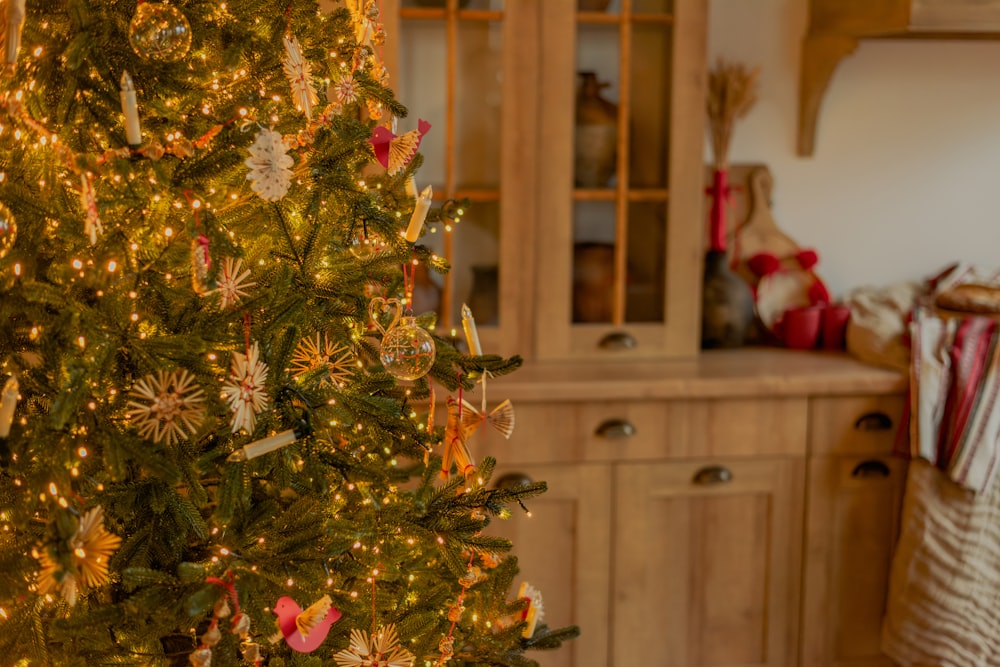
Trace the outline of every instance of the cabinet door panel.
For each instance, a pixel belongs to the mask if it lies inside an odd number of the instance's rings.
[[[808,486],[808,531],[805,563],[802,650],[802,665],[810,667],[868,667],[893,664],[880,652],[880,627],[885,608],[890,564],[899,529],[899,520],[906,466],[905,461],[888,457],[867,457],[818,458],[810,462]]]
[[[602,667],[608,664],[607,635],[609,612],[611,478],[609,466],[595,465],[554,466],[529,465],[499,467],[494,476],[494,482],[511,473],[548,482],[548,492],[525,502],[531,512],[530,518],[515,508],[511,520],[495,520],[487,530],[491,534],[506,537],[513,542],[520,569],[518,581],[527,581],[542,592],[545,613],[543,622],[553,628],[574,624],[581,626],[581,636],[554,651],[538,652],[528,655],[547,667]]]
[[[796,641],[803,484],[803,461],[794,458],[621,465],[616,471],[616,534],[614,622],[611,648],[617,665],[647,664],[679,666],[785,666],[793,656]]]

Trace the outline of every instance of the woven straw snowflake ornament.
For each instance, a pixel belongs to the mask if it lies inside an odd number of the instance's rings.
[[[242,259],[227,258],[223,261],[223,266],[217,281],[217,288],[213,291],[220,295],[221,299],[220,308],[225,309],[239,302],[242,297],[248,296],[247,288],[254,287],[257,283],[246,280],[251,274],[250,270],[243,268]]]
[[[352,629],[349,648],[334,655],[334,660],[339,667],[412,667],[415,657],[412,653],[401,647],[395,627],[391,624],[380,629],[369,637],[368,632]]]
[[[89,588],[99,587],[108,582],[108,562],[121,542],[121,538],[105,529],[103,522],[103,508],[99,506],[86,512],[81,518],[76,532],[66,545],[72,552],[71,569],[66,569],[61,560],[54,560],[47,549],[41,550],[37,557],[41,566],[37,579],[39,592],[44,595],[57,589],[69,605],[75,605],[77,597],[78,587]]]
[[[318,95],[311,79],[311,64],[305,59],[298,41],[294,36],[285,36],[283,40],[285,55],[283,62],[283,69],[292,89],[292,96],[298,109],[304,113],[307,119],[312,120],[312,112],[318,101]]]
[[[260,360],[258,343],[254,342],[246,355],[235,351],[232,356],[231,372],[228,380],[223,386],[222,396],[228,403],[232,414],[230,425],[234,434],[242,430],[252,434],[256,421],[256,416],[267,408],[268,400],[265,384],[269,368]]]
[[[203,401],[204,393],[191,373],[184,369],[167,372],[162,370],[155,374],[148,375],[136,382],[130,393],[128,416],[134,421],[141,436],[156,443],[165,442],[169,446],[187,439],[197,431],[204,419]]]

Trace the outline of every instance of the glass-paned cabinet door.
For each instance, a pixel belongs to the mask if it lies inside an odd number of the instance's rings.
[[[534,46],[522,36],[531,33],[534,0],[384,0],[382,7],[387,34],[385,58],[397,96],[408,108],[411,116],[398,122],[401,130],[416,126],[417,118],[431,122],[431,131],[423,137],[420,150],[425,160],[416,177],[418,190],[432,185],[436,206],[467,201],[457,224],[430,224],[421,242],[449,261],[453,269],[445,276],[420,270],[414,293],[415,311],[437,310],[440,334],[454,333],[463,346],[462,307],[468,305],[475,319],[484,353],[508,354],[522,351],[520,341],[528,338],[518,330],[528,324],[520,311],[525,301],[517,296],[525,283],[524,267],[519,260],[518,247],[523,242],[518,231],[533,207],[534,187],[531,164],[525,167],[522,154],[533,120],[534,96],[524,94],[524,73],[534,76],[525,64],[531,62]]]
[[[539,223],[540,281],[536,337],[540,358],[694,357],[698,346],[703,191],[701,186],[704,108],[706,0],[546,0],[541,3],[541,82]]]

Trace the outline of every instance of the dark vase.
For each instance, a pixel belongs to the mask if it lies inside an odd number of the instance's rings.
[[[711,199],[709,214],[709,248],[705,257],[702,299],[702,349],[742,347],[753,323],[755,314],[754,298],[749,286],[741,277],[729,268],[726,250],[727,240],[726,212],[731,189],[728,183],[728,172],[724,169],[715,169],[712,184],[706,191]]]
[[[701,345],[702,349],[741,347],[754,320],[754,303],[751,291],[746,282],[729,268],[725,250],[709,250],[706,254],[703,280]]]

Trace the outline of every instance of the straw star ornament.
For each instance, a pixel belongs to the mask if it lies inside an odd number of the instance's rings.
[[[229,257],[224,259],[222,271],[218,279],[218,285],[216,291],[221,297],[221,307],[224,309],[237,303],[249,294],[246,290],[256,285],[256,282],[246,280],[251,274],[250,270],[243,268],[242,260]]]
[[[327,336],[318,333],[313,337],[307,337],[302,339],[291,357],[291,364],[294,376],[298,378],[322,368],[327,368],[328,374],[323,376],[323,383],[343,387],[353,374],[356,362],[354,356],[346,346],[332,343]]]
[[[103,508],[99,506],[86,512],[81,518],[76,532],[67,545],[72,552],[70,569],[65,568],[63,559],[54,558],[48,548],[40,550],[38,557],[41,568],[38,574],[37,581],[39,592],[45,594],[58,590],[69,605],[75,605],[79,588],[93,588],[102,586],[108,582],[108,561],[121,542],[121,538],[105,529],[103,522]]]
[[[391,624],[382,628],[377,632],[369,636],[367,632],[352,629],[349,648],[334,655],[334,660],[339,667],[412,667],[415,657],[411,652],[401,647],[395,627]]]
[[[223,386],[222,397],[228,402],[232,415],[230,424],[233,434],[243,430],[252,434],[256,421],[256,416],[268,407],[268,398],[265,385],[268,372],[267,366],[259,359],[259,345],[255,341],[246,355],[235,351],[232,356],[231,372],[228,380]]]
[[[155,374],[148,375],[136,382],[130,393],[128,416],[135,422],[140,435],[157,443],[164,441],[170,446],[193,435],[204,421],[203,403],[205,394],[195,381],[194,376],[185,369],[168,372],[162,370]]]

